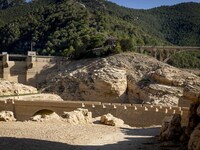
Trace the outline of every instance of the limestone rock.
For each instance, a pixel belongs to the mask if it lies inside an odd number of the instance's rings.
[[[181,115],[177,114],[173,114],[175,115],[165,117],[162,123],[162,126],[160,132],[160,140],[163,141],[176,141],[180,139],[180,138],[183,133],[183,131],[181,125]]]
[[[189,100],[195,99],[199,99],[200,77],[185,71],[176,68],[158,61],[156,59],[136,53],[123,53],[121,54],[115,55],[104,58],[88,59],[77,61],[72,61],[64,64],[55,76],[49,75],[46,84],[44,84],[43,91],[56,93],[66,100],[100,101],[110,103],[144,103],[156,105],[175,106],[184,98]],[[187,92],[187,87],[191,86],[195,88],[191,91]]]
[[[0,121],[7,121],[5,122],[10,121],[16,121],[16,118],[15,120],[13,112],[9,111],[1,111],[0,114]]]
[[[188,115],[188,119],[189,121],[187,126],[186,133],[188,136],[189,138],[191,134],[195,128],[200,122],[200,118],[197,114],[197,109],[200,105],[199,103],[192,103],[190,107],[189,113]]]
[[[27,94],[37,93],[37,89],[33,87],[17,83],[7,81],[3,79],[0,79],[0,96],[10,95],[14,95]]]
[[[188,145],[188,149],[191,150],[200,150],[200,122],[198,125],[192,133],[190,137],[189,144]]]
[[[179,144],[185,147],[181,147],[181,149],[186,148],[184,144],[188,144],[188,149],[191,150],[200,150],[200,118],[199,114],[200,108],[200,102],[198,101],[196,102],[191,104],[188,116],[188,124],[186,127],[182,127],[182,129],[180,124],[181,120],[181,116],[179,115],[168,116],[163,120],[161,129],[160,134],[160,140],[168,143],[168,141],[172,142],[177,144],[177,142],[182,142]]]
[[[200,118],[200,104],[197,109],[197,114]]]
[[[192,85],[194,86],[186,86],[184,89],[184,95],[183,96],[193,101],[194,102],[198,102],[199,101],[200,103],[200,86],[196,85]]]
[[[66,120],[67,120],[68,123],[75,124],[86,124],[91,123],[92,117],[92,113],[90,112],[86,109],[84,109],[78,108],[78,109],[71,112],[63,112],[65,113],[61,116]]]
[[[32,117],[31,118],[30,120],[33,121],[41,122],[48,121],[56,121],[61,120],[61,118],[57,113],[47,110],[43,110],[38,112]]]
[[[120,119],[113,116],[112,114],[108,113],[108,114],[101,116],[100,122],[103,124],[111,126],[123,127],[124,125],[124,121]]]

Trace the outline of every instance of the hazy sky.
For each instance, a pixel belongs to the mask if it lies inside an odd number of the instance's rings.
[[[143,9],[147,9],[160,6],[163,5],[172,5],[184,2],[199,2],[200,4],[200,0],[108,0],[114,2],[120,5],[132,8]]]

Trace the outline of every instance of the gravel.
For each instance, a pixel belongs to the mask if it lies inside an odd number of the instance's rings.
[[[34,122],[30,121],[24,122],[0,122],[0,150],[69,150],[112,150],[110,149],[119,150],[135,150],[140,149],[145,150],[152,149],[159,149],[157,139],[154,137],[159,134],[159,127],[145,128],[121,128],[108,126],[97,124],[73,125],[60,120],[54,120],[56,121],[38,122]]]

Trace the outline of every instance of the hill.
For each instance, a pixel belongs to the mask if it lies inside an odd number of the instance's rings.
[[[200,3],[184,3],[169,7],[169,5],[148,10],[141,10],[131,9],[119,6],[111,2],[104,0],[35,0],[29,3],[24,2],[17,5],[12,5],[0,10],[0,51],[6,51],[10,53],[25,53],[31,49],[35,50],[42,55],[62,55],[76,58],[102,56],[112,53],[118,53],[122,51],[129,51],[134,50],[134,45],[161,45],[200,46]],[[1,6],[3,0],[0,3]]]
[[[38,6],[38,1],[24,5],[22,9],[26,9],[27,6],[32,8],[28,14],[22,17],[14,17],[16,19],[6,24],[0,29],[1,36],[0,37],[1,51],[5,51],[17,53],[26,53],[30,48],[31,43],[34,43],[34,48],[39,54],[52,55],[63,55],[68,56],[72,54],[77,56],[78,58],[80,54],[91,55],[91,51],[98,47],[103,54],[111,52],[114,47],[116,51],[132,49],[134,44],[140,45],[147,44],[159,43],[160,40],[144,31],[139,27],[115,15],[110,15],[104,1],[93,1],[91,0],[79,2],[75,0],[69,0],[60,2],[56,1],[46,5],[42,4],[36,10],[32,11],[35,7],[32,5]],[[16,7],[13,7],[9,10],[17,9]],[[130,42],[128,46],[124,43]],[[6,13],[8,10],[1,10]],[[96,6],[94,10],[93,6]],[[115,48],[114,45],[118,45]]]
[[[115,55],[102,58],[75,60],[68,62],[62,63],[62,67],[58,66],[56,70],[52,71],[41,85],[41,90],[45,93],[55,93],[59,95],[64,99],[69,100],[96,101],[107,103],[130,103],[172,106],[182,105],[186,106],[189,101],[186,99],[190,99],[193,92],[197,94],[200,87],[200,77],[181,70],[161,62],[151,57],[135,53],[123,53]],[[193,100],[199,96],[193,96]]]
[[[200,46],[200,18],[200,3],[195,3],[191,2],[189,3],[184,3],[169,7],[170,6],[166,6],[148,10],[149,13],[156,17],[157,21],[157,24],[159,24],[158,31],[162,33],[165,39],[171,43],[177,45],[188,46]]]

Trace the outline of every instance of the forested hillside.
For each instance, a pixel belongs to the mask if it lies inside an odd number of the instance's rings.
[[[9,15],[15,18],[11,21],[4,19],[3,25],[0,30],[0,47],[1,51],[5,51],[17,53],[26,53],[27,50],[30,50],[31,45],[39,54],[48,55],[56,55],[73,56],[77,57],[82,56],[89,56],[96,55],[96,51],[102,55],[110,53],[123,51],[132,50],[134,45],[150,45],[163,44],[166,42],[145,31],[140,27],[116,15],[109,14],[109,9],[108,9],[105,1],[85,0],[78,1],[74,0],[64,0],[62,1],[47,1],[42,3],[37,1],[21,6],[14,7],[1,11],[2,14],[10,12]],[[14,9],[23,9],[26,14],[18,17],[14,15],[12,11]],[[30,12],[27,13],[27,7],[30,7]],[[41,3],[39,8],[37,3]]]
[[[161,7],[150,10],[149,11],[157,20],[157,24],[161,25],[158,29],[158,31],[162,33],[165,39],[171,43],[176,45],[191,46],[200,46],[200,3],[194,3],[190,2],[192,3],[184,3],[177,5],[169,7],[170,6]]]
[[[101,56],[113,53],[118,53],[122,51],[129,51],[134,50],[134,46],[139,45],[170,45],[193,46],[200,46],[200,3],[185,3],[169,7],[165,6],[147,10],[138,10],[122,7],[105,0],[34,0],[28,4],[23,0],[8,0],[0,0],[0,51],[6,51],[10,53],[25,53],[32,48],[42,55],[62,55],[76,58],[87,57]]]

